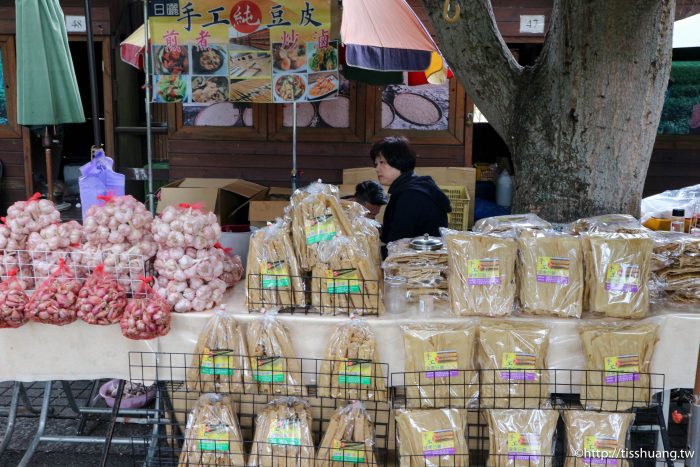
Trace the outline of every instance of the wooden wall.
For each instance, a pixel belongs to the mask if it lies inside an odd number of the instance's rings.
[[[680,188],[692,185],[700,184],[700,136],[659,136],[656,141],[650,164],[644,189],[644,197],[667,190]]]
[[[283,141],[275,127],[274,110],[268,105],[266,121],[258,140],[254,141],[221,131],[211,138],[200,130],[193,128],[184,136],[179,128],[169,137],[168,152],[171,179],[190,177],[238,177],[269,185],[288,185],[290,180],[291,154],[291,143],[288,137]],[[339,136],[334,140],[315,141],[312,136],[303,137],[298,146],[298,167],[301,172],[298,184],[304,184],[319,178],[336,183],[341,181],[343,168],[369,166],[369,149],[372,143],[381,137],[373,128],[376,99],[372,97],[376,91],[371,87],[360,84],[358,94],[365,95],[356,112],[356,128],[352,137]],[[433,137],[427,134],[423,137],[416,131],[409,135],[420,156],[418,164],[425,166],[471,166],[472,135],[467,113],[471,111],[469,98],[457,103],[455,118],[457,126],[463,125],[463,134],[455,138]],[[519,30],[519,15],[543,14],[549,17],[552,0],[494,0],[494,10],[498,23],[507,41],[519,43],[538,42],[543,40],[544,34],[520,35]],[[409,0],[410,5],[431,32],[432,28],[421,0]],[[461,133],[459,127],[452,134]]]
[[[3,175],[0,179],[0,212],[5,213],[8,206],[14,202],[21,199],[26,199],[25,194],[23,138],[4,138],[0,140],[0,159],[3,165]]]
[[[169,141],[170,179],[190,177],[231,178],[242,178],[265,185],[280,186],[290,186],[291,144],[287,142],[245,142],[221,140],[217,141],[192,139],[188,140]],[[370,143],[298,143],[298,153],[299,185],[307,184],[319,178],[330,183],[340,183],[342,179],[342,168],[369,167],[371,163],[369,156]],[[420,155],[419,165],[428,166],[465,166],[463,146],[447,145],[414,145]]]

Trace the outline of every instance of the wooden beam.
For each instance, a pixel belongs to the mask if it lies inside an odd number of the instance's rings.
[[[22,144],[24,163],[24,185],[26,197],[29,198],[33,192],[33,173],[31,151],[31,133],[28,127],[22,127]]]

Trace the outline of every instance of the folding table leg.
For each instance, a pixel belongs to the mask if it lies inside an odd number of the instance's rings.
[[[87,402],[87,407],[91,407],[96,396],[97,396],[100,380],[93,380],[90,394],[89,398]],[[77,430],[77,435],[83,435],[88,418],[88,413],[81,413],[79,422]]]
[[[157,380],[155,383],[156,387],[155,408],[157,414],[157,418],[154,424],[148,448],[145,465],[151,465],[151,463],[154,459],[158,448],[160,429],[161,406],[163,405],[161,389],[161,385]],[[162,391],[167,391],[164,387]]]
[[[64,392],[69,406],[76,415],[80,415],[80,410],[77,405],[69,382],[61,380],[61,384]]]
[[[7,426],[5,434],[0,445],[0,457],[2,455],[9,444],[11,438],[14,430],[15,424],[21,384],[20,382],[15,382],[13,387],[13,391],[9,410]]]
[[[122,400],[125,387],[125,380],[119,380],[119,383],[117,393],[113,407],[112,407],[110,423],[108,428],[102,453],[100,466],[105,467],[107,462],[114,432],[116,421]]]
[[[656,408],[656,411],[658,422],[663,448],[666,452],[670,452],[672,450],[670,444],[669,436],[667,431],[665,418],[663,410],[663,406],[658,405]],[[666,459],[665,462],[669,467],[673,467],[674,463],[671,459]]]
[[[45,430],[53,381],[46,381],[44,389],[44,393],[38,427],[36,434],[17,467],[27,467],[33,454],[41,440]]]
[[[39,415],[40,411],[34,408],[29,398],[23,383],[19,382],[20,388],[20,397],[22,400],[23,404],[28,411],[34,414],[35,414]]]

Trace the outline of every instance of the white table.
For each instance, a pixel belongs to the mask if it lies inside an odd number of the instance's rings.
[[[148,341],[136,341],[124,338],[118,325],[106,326],[89,325],[79,321],[63,327],[34,323],[29,323],[17,329],[0,329],[0,348],[3,354],[0,364],[0,381],[14,380],[18,381],[69,380],[111,378],[129,379],[129,351],[188,353],[193,352],[199,332],[211,316],[211,312],[173,314],[171,333],[161,339]],[[651,367],[651,373],[666,374],[665,388],[693,387],[700,336],[700,313],[679,312],[661,308],[653,311],[652,315],[643,321],[656,323],[661,327]],[[280,318],[291,334],[298,358],[323,358],[327,342],[335,327],[349,318],[343,316],[293,315],[281,314]],[[553,369],[583,369],[584,362],[577,329],[583,320],[529,317],[517,317],[510,319],[545,322],[551,327],[548,366]],[[404,372],[404,358],[401,325],[424,321],[429,319],[418,314],[412,306],[405,314],[366,318],[367,323],[373,328],[377,336],[380,362],[387,363],[391,372]],[[247,313],[244,303],[244,286],[240,284],[226,294],[226,306],[243,325],[261,316]],[[437,305],[429,320],[452,323],[478,320],[451,316],[444,306]]]

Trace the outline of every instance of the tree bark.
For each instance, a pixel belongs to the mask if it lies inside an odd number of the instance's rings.
[[[616,212],[638,215],[643,187],[663,104],[664,94],[670,71],[675,0],[556,0],[543,49],[534,67],[518,66],[497,30],[489,0],[462,0],[463,14],[457,24],[448,24],[442,17],[443,0],[423,0],[435,27],[443,54],[474,101],[507,144],[513,157],[516,185],[513,212],[534,212],[551,221],[566,222],[579,217]]]

